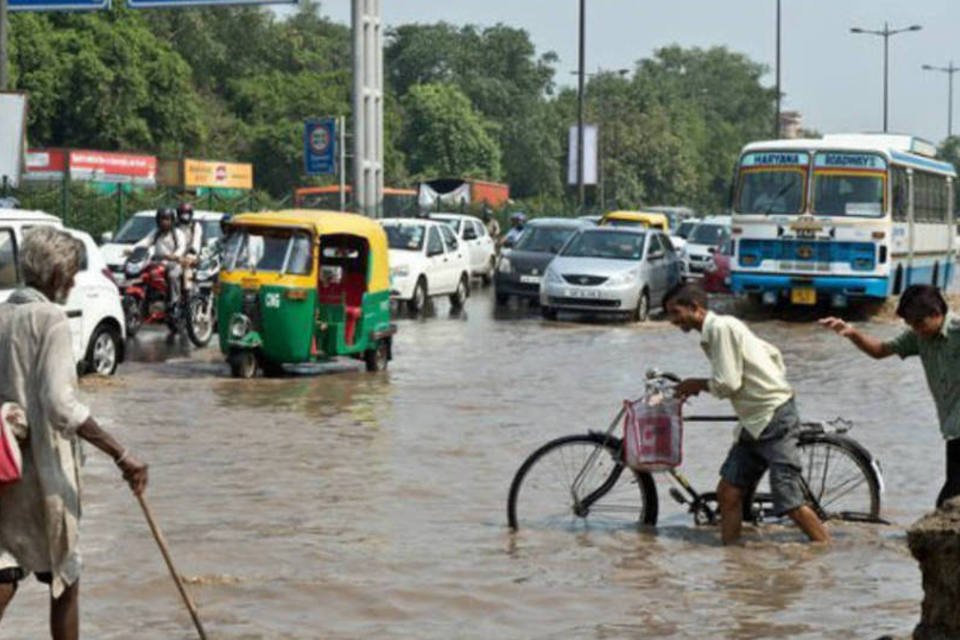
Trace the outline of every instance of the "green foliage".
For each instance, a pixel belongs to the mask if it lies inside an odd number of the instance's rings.
[[[496,142],[488,132],[489,127],[479,114],[475,112],[466,96],[455,87],[448,84],[426,84],[413,86],[404,98],[405,124],[400,146],[408,150],[408,167],[414,176],[425,178],[436,177],[475,177],[496,180],[500,179],[500,150]]]

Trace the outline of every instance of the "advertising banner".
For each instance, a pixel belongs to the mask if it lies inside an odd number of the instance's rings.
[[[110,0],[8,0],[8,9],[12,12],[25,12],[32,11],[36,12],[45,11],[91,11],[108,9],[110,6]]]
[[[0,93],[0,185],[5,180],[8,185],[14,187],[18,186],[23,168],[25,145],[27,106],[27,95],[18,93]]]
[[[296,4],[296,0],[127,0],[125,5],[129,8],[136,9],[165,8],[184,8],[196,6],[219,6],[242,5],[269,4]]]
[[[29,149],[26,155],[26,172],[23,176],[23,180],[34,181],[59,181],[63,179],[66,170],[67,152],[62,149]]]
[[[583,180],[585,185],[596,185],[598,181],[598,126],[584,124]],[[569,128],[568,161],[568,185],[578,185],[578,173],[577,169],[578,159],[578,145],[577,126],[575,125]]]
[[[187,159],[183,163],[183,179],[185,188],[192,188],[205,187],[249,190],[253,188],[253,164],[204,161]]]
[[[305,121],[304,142],[305,174],[312,175],[332,174],[336,172],[336,118],[329,118],[312,119]]]
[[[157,159],[153,156],[149,156],[110,152],[78,150],[73,150],[68,153],[70,177],[74,180],[139,184],[154,187],[157,167]]]

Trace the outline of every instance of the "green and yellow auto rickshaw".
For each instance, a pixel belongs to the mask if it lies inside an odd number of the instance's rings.
[[[397,329],[390,322],[388,247],[384,231],[376,221],[359,215],[315,210],[290,210],[284,211],[240,214],[230,219],[223,250],[223,264],[218,283],[218,328],[221,350],[226,355],[233,377],[251,378],[259,371],[269,376],[282,374],[284,365],[321,362],[342,355],[365,360],[367,371],[384,370],[392,356],[392,337]]]

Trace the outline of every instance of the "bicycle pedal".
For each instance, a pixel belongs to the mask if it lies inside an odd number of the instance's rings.
[[[680,504],[686,504],[690,501],[675,487],[672,487],[669,489],[669,493],[676,502]]]

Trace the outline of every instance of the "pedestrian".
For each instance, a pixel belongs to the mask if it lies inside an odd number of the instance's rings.
[[[78,531],[81,508],[79,472],[81,438],[112,457],[135,494],[139,495],[147,485],[147,467],[101,428],[77,397],[77,379],[69,320],[60,304],[66,300],[81,264],[83,244],[65,232],[44,225],[27,231],[21,249],[21,271],[25,286],[14,291],[7,302],[0,305],[0,402],[15,402],[26,411],[27,438],[20,442],[23,461],[22,478],[0,493],[0,618],[16,591],[19,581],[31,573],[50,587],[50,631],[55,640],[79,638],[79,581],[81,566],[78,544]]]
[[[732,544],[740,538],[742,524],[743,502],[769,468],[771,490],[776,514],[789,516],[814,542],[829,542],[829,535],[813,509],[807,505],[802,483],[801,464],[798,448],[799,418],[781,354],[777,348],[758,338],[741,320],[707,311],[707,294],[696,284],[677,285],[664,296],[663,304],[671,323],[686,332],[696,329],[701,335],[700,343],[711,365],[711,378],[686,378],[675,387],[678,396],[682,401],[706,391],[719,398],[730,400],[738,419],[734,441],[721,468],[717,492],[723,544]]]
[[[487,229],[488,234],[493,240],[495,245],[497,245],[501,232],[499,222],[490,209],[488,205],[484,204],[482,214],[482,219]]]
[[[938,509],[949,498],[960,495],[960,317],[950,312],[941,292],[933,285],[911,285],[902,293],[895,313],[910,327],[892,340],[884,341],[863,332],[838,317],[828,317],[820,320],[821,325],[848,339],[864,353],[876,359],[897,355],[902,359],[913,356],[920,356],[927,382],[937,410],[941,433],[946,443],[946,480],[936,500]]]

